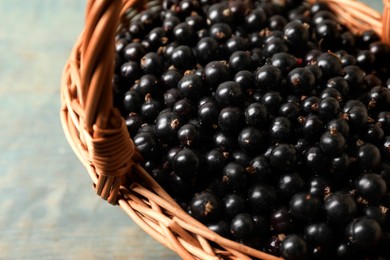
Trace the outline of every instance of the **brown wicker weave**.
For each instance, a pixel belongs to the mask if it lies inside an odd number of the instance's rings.
[[[142,158],[135,149],[124,122],[118,110],[113,107],[111,87],[114,61],[115,36],[117,28],[129,13],[127,11],[131,6],[133,14],[145,7],[150,9],[151,2],[140,0],[89,0],[87,4],[85,27],[74,47],[63,73],[61,95],[62,101],[61,118],[66,137],[75,152],[90,174],[97,194],[110,203],[120,206],[137,224],[158,241],[174,251],[184,259],[249,259],[253,257],[263,259],[281,259],[221,237],[187,214],[145,171],[140,164]],[[383,16],[362,3],[351,0],[322,0],[327,2],[343,24],[348,25],[356,34],[370,28],[382,36],[383,41],[390,43],[390,0],[384,0],[384,11]]]

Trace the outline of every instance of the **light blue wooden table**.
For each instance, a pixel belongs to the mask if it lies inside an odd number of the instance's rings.
[[[89,176],[70,148],[64,136],[59,119],[60,101],[59,91],[62,69],[77,36],[82,31],[84,20],[85,0],[0,0],[0,177],[0,259],[85,259],[178,259],[174,253],[157,243],[130,220],[120,208],[109,205],[94,194]],[[380,10],[382,1],[366,1]]]

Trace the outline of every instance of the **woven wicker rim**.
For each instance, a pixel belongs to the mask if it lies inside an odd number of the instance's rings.
[[[93,186],[98,195],[112,204],[118,205],[144,230],[162,244],[174,251],[184,259],[251,259],[252,257],[271,260],[279,258],[232,241],[220,236],[187,214],[149,175],[140,164],[142,158],[136,150],[130,137],[123,119],[117,109],[113,107],[111,88],[115,44],[114,40],[117,28],[130,7],[136,12],[148,7],[146,0],[87,0],[85,27],[80,35],[64,68],[61,86],[61,120],[65,134],[72,148],[87,170],[93,182]],[[355,33],[371,29],[381,36],[383,41],[390,43],[390,0],[383,0],[384,6],[382,15],[361,2],[350,0],[320,0],[328,3],[340,21]],[[309,0],[310,4],[316,0]]]

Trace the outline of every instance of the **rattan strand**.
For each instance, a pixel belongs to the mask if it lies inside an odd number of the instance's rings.
[[[114,39],[116,30],[127,17],[135,15],[151,2],[144,0],[115,0],[111,1],[89,0],[86,7],[86,15],[85,28],[75,44],[69,59],[64,69],[61,85],[61,120],[67,140],[80,160],[85,166],[91,178],[97,194],[110,203],[117,204],[144,230],[162,244],[174,251],[184,259],[249,259],[253,257],[272,260],[280,258],[264,253],[222,237],[188,215],[148,174],[140,165],[142,158],[135,149],[119,112],[112,106],[111,85],[114,55]],[[380,35],[383,41],[390,43],[390,0],[384,0],[383,15],[361,3],[353,0],[321,0],[328,3],[341,22],[357,34],[370,28]],[[309,0],[312,4],[316,0]],[[133,11],[128,13],[130,7]]]

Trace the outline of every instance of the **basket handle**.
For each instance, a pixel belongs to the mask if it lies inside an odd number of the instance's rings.
[[[117,198],[120,186],[125,182],[125,174],[132,172],[132,159],[135,153],[135,147],[131,140],[124,121],[117,109],[113,107],[113,100],[111,87],[114,70],[115,40],[116,29],[119,24],[120,14],[126,9],[144,1],[134,0],[91,0],[87,1],[85,27],[81,36],[80,55],[80,85],[78,100],[84,111],[80,119],[80,138],[87,147],[90,163],[97,175],[94,179],[95,188],[98,195],[112,204],[117,204]]]

